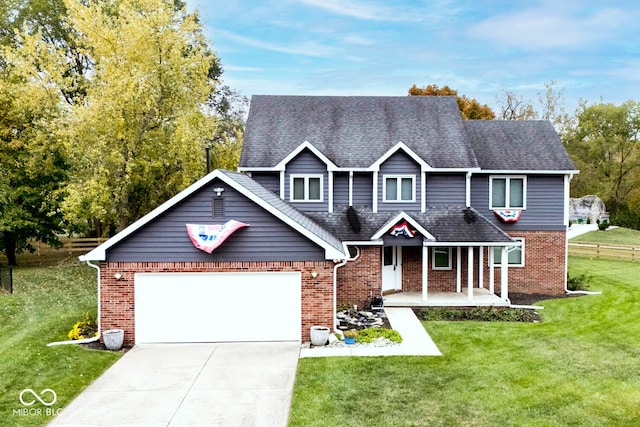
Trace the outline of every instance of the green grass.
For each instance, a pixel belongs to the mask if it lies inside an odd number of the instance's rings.
[[[450,322],[424,322],[425,327],[443,353],[443,357],[369,357],[300,359],[290,417],[290,426],[330,425],[353,426],[383,425],[396,426],[602,426],[640,425],[640,275],[640,265],[634,263],[570,258],[570,269],[573,274],[589,273],[591,290],[602,290],[603,294],[543,301],[542,323]]]
[[[0,293],[0,425],[36,426],[48,423],[51,419],[46,410],[60,410],[119,357],[120,353],[87,349],[76,345],[47,347],[48,342],[67,340],[67,334],[75,322],[83,319],[85,311],[89,311],[96,315],[96,273],[94,269],[74,262],[50,267],[19,267],[14,270],[14,294]],[[34,412],[22,416],[18,411],[25,408],[19,400],[20,391],[29,388],[38,393],[47,388],[54,390],[57,395],[57,402],[49,408],[38,402],[29,408]]]
[[[607,229],[606,231],[598,231],[600,230],[593,231],[574,237],[569,241],[578,243],[580,242],[603,243],[625,245],[640,245],[640,231],[621,227]]]

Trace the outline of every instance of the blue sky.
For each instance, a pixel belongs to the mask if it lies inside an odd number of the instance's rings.
[[[563,0],[500,1],[464,0],[460,1],[360,0],[187,0],[190,9],[198,8],[209,38],[223,65],[225,83],[249,97],[254,94],[343,95],[405,95],[412,85],[447,85],[497,110],[496,98],[508,90],[530,101],[537,108],[538,97],[546,82],[555,81],[562,92],[568,112],[572,112],[580,97],[590,103],[605,102],[620,103],[630,99],[640,102],[640,1],[585,1]]]

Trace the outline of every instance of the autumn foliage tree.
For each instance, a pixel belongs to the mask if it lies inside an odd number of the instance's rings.
[[[491,120],[495,119],[495,113],[485,104],[481,105],[476,99],[466,97],[465,95],[459,96],[457,90],[452,89],[445,85],[441,88],[434,84],[435,85],[428,85],[423,88],[420,88],[414,85],[409,89],[409,96],[455,96],[462,116],[466,120]]]
[[[68,165],[64,147],[53,129],[62,116],[58,94],[49,75],[38,73],[38,69],[23,57],[10,51],[3,51],[3,65],[0,70],[0,248],[4,252],[10,265],[16,265],[16,254],[24,250],[33,250],[32,241],[39,241],[55,246],[59,245],[58,234],[64,230],[63,214],[59,207],[64,196]],[[22,42],[25,48],[39,55],[39,64],[47,67],[47,48],[32,38]]]

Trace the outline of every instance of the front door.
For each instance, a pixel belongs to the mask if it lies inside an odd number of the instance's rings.
[[[402,246],[383,246],[382,289],[382,291],[398,291],[402,289]]]

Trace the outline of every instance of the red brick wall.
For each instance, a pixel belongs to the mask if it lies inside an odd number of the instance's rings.
[[[402,247],[402,290],[406,292],[422,292],[422,247]]]
[[[525,239],[525,267],[509,267],[509,292],[556,295],[564,294],[565,274],[565,231],[531,231],[510,233],[514,237],[521,237]],[[379,293],[381,288],[381,247],[361,247],[360,259],[338,269],[338,304],[356,304],[363,307],[367,306],[371,292]],[[403,291],[421,292],[422,270],[422,247],[403,247]],[[428,269],[429,292],[456,292],[457,247],[452,249],[452,270],[432,270],[431,247],[429,251]],[[467,288],[467,247],[461,249],[461,277],[463,290]],[[478,287],[479,277],[479,248],[473,248],[473,275],[474,287]],[[489,289],[488,247],[483,249],[483,287]],[[495,274],[494,287],[496,294],[500,295],[500,267],[494,269]]]
[[[333,327],[333,263],[328,261],[322,262],[257,262],[199,263],[183,262],[172,263],[160,262],[136,263],[119,262],[113,263],[102,263],[100,272],[101,288],[101,330],[116,328],[123,329],[125,333],[125,345],[133,345],[135,341],[135,330],[134,273],[176,272],[265,272],[270,271],[301,272],[302,282],[302,341],[310,341],[309,330],[312,325],[322,325]],[[114,278],[115,272],[123,275],[119,281]],[[315,280],[311,274],[312,270],[319,273]]]
[[[337,299],[338,305],[358,305],[358,307],[369,308],[370,300],[371,295],[380,295],[382,286],[381,273],[382,269],[381,246],[360,246],[360,256],[354,261],[350,261],[344,266],[337,269]]]
[[[565,287],[566,273],[565,269],[566,233],[562,231],[527,231],[525,232],[514,232],[508,233],[513,237],[521,237],[525,239],[525,267],[510,267],[508,272],[509,276],[509,292],[536,294],[561,295],[565,293]],[[496,293],[500,293],[500,267],[495,269],[495,285]],[[487,283],[488,273],[488,268],[485,273],[485,283]]]

